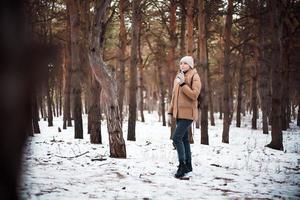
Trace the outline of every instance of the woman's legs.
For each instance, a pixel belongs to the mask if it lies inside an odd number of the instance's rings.
[[[189,131],[188,128],[185,132],[183,139],[183,143],[185,150],[185,159],[186,157],[185,161],[190,163],[191,161],[191,153],[190,144],[188,136],[189,135]]]
[[[179,162],[184,162],[189,159],[190,160],[191,160],[190,145],[188,139],[188,129],[192,122],[192,120],[182,119],[177,119],[176,122],[176,128],[172,138],[174,143],[175,144],[178,155],[178,158]]]

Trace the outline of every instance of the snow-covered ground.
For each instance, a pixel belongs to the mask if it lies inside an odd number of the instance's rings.
[[[233,124],[230,129],[230,144],[221,143],[222,129],[222,120],[216,120],[216,127],[209,126],[209,146],[200,144],[200,130],[195,128],[194,136],[195,144],[192,144],[193,174],[191,180],[180,180],[173,178],[177,168],[177,155],[169,138],[169,127],[163,127],[159,121],[156,113],[145,115],[146,123],[137,122],[136,131],[136,142],[126,141],[127,151],[127,159],[114,159],[109,157],[108,135],[105,122],[102,122],[102,130],[103,144],[96,145],[89,142],[89,136],[86,132],[87,116],[84,114],[84,139],[74,139],[73,127],[58,133],[58,127],[62,128],[62,118],[54,118],[54,127],[47,127],[47,122],[40,121],[41,134],[37,134],[28,139],[24,157],[23,180],[20,186],[21,196],[25,199],[47,199],[52,200],[73,199],[242,199],[247,198],[284,199],[300,199],[300,128],[293,123],[288,131],[283,132],[284,151],[278,151],[263,147],[271,141],[271,134],[263,135],[260,122],[257,130],[251,130],[251,119],[249,115],[243,119],[242,128],[236,128]],[[124,122],[124,138],[127,139],[127,122]]]

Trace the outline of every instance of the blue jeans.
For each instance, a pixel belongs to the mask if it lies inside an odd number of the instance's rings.
[[[172,139],[176,148],[178,155],[179,162],[184,162],[186,161],[191,162],[191,152],[190,145],[188,137],[188,129],[192,123],[193,122],[192,120],[184,119],[176,119],[176,128],[173,135]]]

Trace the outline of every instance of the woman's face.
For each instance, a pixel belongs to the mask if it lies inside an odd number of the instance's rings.
[[[180,62],[180,69],[185,72],[185,71],[189,70],[190,66],[186,63],[184,62]]]

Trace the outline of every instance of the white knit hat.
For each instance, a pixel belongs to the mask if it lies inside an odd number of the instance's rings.
[[[194,61],[192,57],[193,56],[185,56],[181,58],[180,62],[182,62],[186,63],[192,68],[194,68]]]

